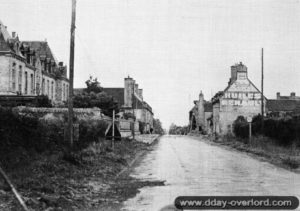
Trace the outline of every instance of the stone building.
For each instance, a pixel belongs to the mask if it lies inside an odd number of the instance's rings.
[[[213,132],[219,134],[225,134],[232,131],[233,127],[232,126],[234,122],[238,116],[251,117],[261,113],[261,99],[262,95],[258,88],[254,85],[248,77],[248,72],[247,68],[244,64],[240,63],[231,66],[231,77],[226,88],[222,91],[218,92],[212,99],[213,109]],[[267,99],[263,96],[264,103],[265,109]]]
[[[0,20],[0,97],[8,99],[15,96],[32,97],[39,95],[47,95],[53,104],[60,104],[66,100],[67,102],[69,82],[67,78],[67,67],[63,65],[63,63],[56,60],[47,42],[39,41],[20,41],[18,35],[14,32],[10,35],[7,30],[7,28]]]
[[[189,131],[192,132],[209,133],[210,133],[212,128],[211,129],[212,124],[211,120],[212,114],[212,106],[211,102],[205,101],[204,96],[202,92],[202,90],[199,95],[199,100],[195,100],[194,103],[194,107],[190,110],[189,115]]]
[[[126,115],[130,113],[130,114],[135,116],[137,121],[138,121],[145,124],[144,132],[149,132],[153,130],[153,115],[154,115],[151,107],[143,98],[143,89],[140,89],[139,86],[134,79],[128,76],[128,77],[124,79],[124,88],[104,88],[104,90],[103,91],[110,95],[114,97],[114,99],[118,102],[121,107],[120,112],[121,110],[121,116],[122,116]]]
[[[128,76],[128,77],[124,79],[124,87],[118,88],[103,88],[104,92],[113,97],[114,100],[118,103],[120,107],[120,111],[119,116],[124,119],[126,116],[136,117],[136,123],[140,122],[144,124],[144,133],[153,131],[153,112],[151,106],[144,100],[143,95],[143,89],[140,88],[134,79]],[[74,89],[74,94],[78,94],[84,91],[83,87]],[[140,124],[135,124],[136,131],[139,131],[138,126]]]

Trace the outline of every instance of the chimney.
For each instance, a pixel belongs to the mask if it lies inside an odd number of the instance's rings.
[[[12,32],[12,38],[15,38],[16,36],[16,32]]]
[[[276,97],[277,95],[277,100],[280,100],[280,92],[277,92]]]
[[[143,89],[138,89],[138,93],[139,97],[143,100]]]
[[[134,91],[137,96],[138,94],[138,84],[135,84],[134,87]]]
[[[295,92],[291,92],[290,97],[291,95],[291,99],[295,99],[296,95],[296,93]]]
[[[128,75],[128,77],[124,79],[124,106],[127,107],[132,107],[132,100],[134,85],[135,81],[131,78]]]
[[[234,82],[237,78],[237,68],[238,70],[237,65],[233,65],[235,66],[231,66],[231,76],[230,83]]]

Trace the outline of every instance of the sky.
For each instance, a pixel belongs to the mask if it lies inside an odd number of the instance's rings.
[[[77,0],[77,8],[75,42],[75,69],[74,88],[85,87],[85,81],[91,76],[97,77],[103,87],[124,87],[124,78],[129,75],[135,79],[144,92],[144,99],[152,106],[155,117],[160,119],[166,129],[172,123],[179,125],[188,125],[188,113],[201,90],[206,100],[210,100],[216,92],[225,89],[230,76],[230,66],[242,61],[248,68],[248,75],[257,87],[261,87],[261,48],[264,48],[265,96],[270,99],[275,98],[278,91],[283,95],[289,95],[291,91],[300,95],[300,27],[300,0],[119,0]],[[69,48],[71,13],[71,0],[0,0],[0,19],[8,28],[9,32],[16,31],[19,36],[20,40],[47,40],[57,59],[69,64]]]

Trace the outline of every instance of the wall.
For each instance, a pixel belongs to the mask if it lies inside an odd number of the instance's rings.
[[[220,103],[214,103],[213,106],[213,132],[216,133],[220,133],[220,121],[219,123],[220,115]]]
[[[10,56],[0,56],[0,94],[5,95],[9,94],[16,95],[19,91],[24,95],[35,95],[35,72],[34,68],[27,67],[24,62],[20,60]],[[27,91],[26,93],[25,86],[26,80],[25,75],[26,71],[27,73]],[[13,80],[13,70],[15,70],[15,75]],[[20,79],[20,71],[22,72],[21,77]],[[19,84],[21,84],[21,87],[19,87]],[[14,83],[15,84],[13,87],[13,81]]]
[[[13,108],[14,112],[25,115],[26,114],[32,114],[36,115],[40,118],[42,119],[52,121],[50,120],[58,118],[56,119],[62,120],[67,117],[68,112],[68,108],[41,108],[31,107],[20,106],[18,107]],[[100,109],[98,108],[74,108],[74,116],[78,119],[84,119],[90,117],[90,118],[94,118],[107,119],[107,117],[102,114]]]
[[[15,58],[11,56],[0,56],[0,95],[17,95],[20,91],[22,95],[29,95],[33,96],[39,94],[39,95],[43,94],[48,96],[50,100],[54,103],[65,101],[67,101],[68,95],[68,89],[69,83],[65,80],[55,80],[53,76],[49,76],[48,74],[42,74],[40,64],[38,59],[36,63],[36,68],[26,64],[21,60]],[[26,80],[26,71],[27,73],[27,93],[25,88]],[[43,93],[43,78],[45,81],[45,89]],[[13,68],[15,71],[15,80],[13,80]],[[49,91],[47,85],[47,81],[49,81]],[[36,91],[40,89],[39,93]],[[20,70],[22,74],[20,76]],[[13,87],[13,81],[15,85]]]
[[[210,121],[206,120],[211,117],[212,113],[213,112],[206,112],[204,113],[205,119],[205,123],[204,128],[205,126],[204,130],[208,133],[209,133],[213,132],[211,130]]]
[[[8,71],[10,67],[10,58],[5,56],[0,56],[0,94],[8,94],[9,90],[9,71]]]
[[[232,132],[232,125],[238,116],[254,116],[261,113],[261,93],[252,85],[248,79],[238,80],[233,83],[220,99],[220,103],[219,124],[219,133],[224,134],[229,133],[227,132]],[[264,105],[266,105],[266,101],[265,99]]]

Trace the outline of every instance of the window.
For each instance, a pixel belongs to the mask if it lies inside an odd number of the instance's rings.
[[[34,81],[33,74],[30,75],[30,81],[31,79],[30,83],[31,81],[31,94],[34,94]]]
[[[25,94],[28,94],[28,74],[25,70]]]
[[[49,98],[50,89],[49,85],[50,86],[49,84],[49,80],[47,80],[47,94]]]
[[[14,68],[12,71],[12,87],[13,91],[16,91],[16,77],[15,79],[16,75],[16,71]]]
[[[55,98],[54,97],[54,82],[52,80],[51,85],[51,99]]]
[[[22,66],[19,66],[19,71],[18,82],[18,87],[19,85],[18,89],[20,90],[18,90],[21,94],[22,90]]]

